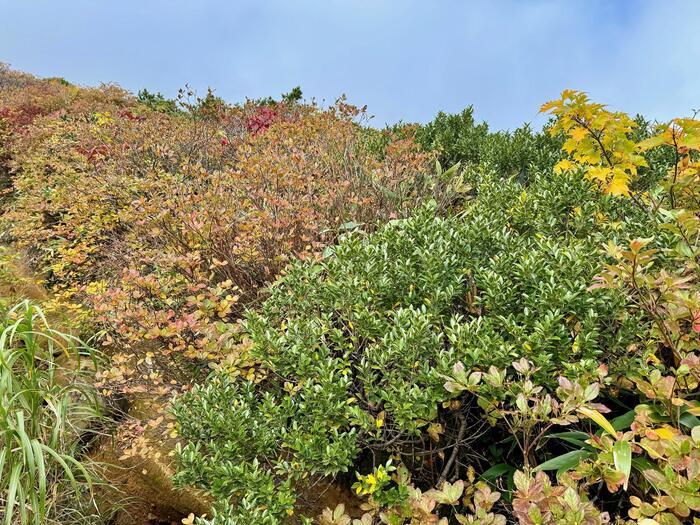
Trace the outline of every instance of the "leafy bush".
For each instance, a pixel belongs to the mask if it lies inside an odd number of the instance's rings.
[[[609,243],[606,250],[609,261],[593,288],[618,289],[625,294],[628,314],[638,316],[643,323],[638,331],[638,341],[627,364],[629,371],[621,375],[619,388],[635,401],[624,425],[606,426],[602,415],[598,420],[606,429],[606,434],[588,440],[582,451],[581,461],[572,472],[585,486],[604,481],[610,493],[631,490],[629,516],[639,523],[676,523],[698,519],[700,511],[700,403],[697,398],[700,382],[699,331],[700,285],[697,274],[697,251],[700,228],[697,176],[700,171],[700,122],[692,119],[675,119],[670,123],[658,125],[653,136],[633,136],[638,124],[624,114],[611,112],[602,105],[591,103],[585,94],[566,90],[560,99],[546,104],[542,109],[558,114],[557,128],[568,135],[564,146],[571,157],[558,163],[558,171],[578,171],[607,193],[627,197],[657,224],[653,234],[621,244]],[[644,177],[643,169],[658,173],[663,158],[672,160],[663,176]],[[659,184],[639,183],[640,178],[661,180]]]
[[[211,518],[187,517],[184,524],[310,523],[320,487],[334,481],[353,488],[358,499],[325,511],[315,520],[326,525],[449,523],[596,524],[608,521],[670,525],[697,520],[700,513],[700,386],[698,269],[700,124],[692,118],[656,125],[591,102],[584,93],[569,91],[541,108],[555,117],[541,133],[525,128],[495,133],[474,121],[471,107],[457,115],[439,114],[432,123],[375,130],[365,126],[364,113],[341,100],[326,110],[301,101],[301,91],[231,106],[210,90],[201,98],[185,87],[174,101],[143,90],[136,98],[115,86],[84,89],[59,79],[38,79],[0,67],[0,175],[3,237],[26,251],[55,291],[46,308],[69,310],[79,330],[109,329],[103,344],[112,347],[112,367],[100,375],[99,387],[164,396],[179,385],[186,393],[173,404],[181,438],[179,483],[197,485],[213,494],[217,505]],[[54,355],[36,355],[72,338],[32,331],[41,312],[25,305],[12,310],[2,338],[4,421],[0,420],[0,506],[6,506],[6,523],[60,520],[64,497],[89,502],[88,472],[81,467],[63,400],[83,407],[87,398],[58,380]],[[211,378],[190,390],[186,385],[213,368]]]
[[[461,162],[473,164],[478,164],[481,160],[481,147],[488,138],[488,127],[487,123],[476,124],[473,114],[473,107],[469,106],[459,114],[447,114],[441,111],[434,120],[421,128],[418,134],[418,140],[426,149],[439,151],[441,163],[448,166]]]
[[[67,303],[77,304],[111,334],[107,341],[127,350],[116,354],[113,368],[104,373],[105,388],[140,389],[144,374],[162,386],[162,373],[187,381],[194,371],[187,363],[205,364],[219,357],[218,338],[238,317],[244,305],[257,300],[258,289],[273,279],[292,257],[313,257],[343,231],[360,226],[371,230],[376,222],[406,215],[423,197],[437,192],[427,176],[429,158],[409,137],[389,143],[381,159],[367,149],[360,129],[361,112],[343,102],[325,110],[291,101],[264,105],[229,106],[210,92],[202,99],[185,89],[177,101],[178,111],[171,111],[158,96],[142,92],[139,99],[127,96],[112,108],[92,112],[90,104],[68,105],[61,114],[43,112],[13,136],[11,151],[14,199],[1,220],[10,239],[29,252]],[[28,94],[6,94],[10,114]],[[146,356],[150,369],[133,373]]]
[[[565,92],[561,100],[542,106],[559,117],[549,129],[570,156],[553,169],[519,181],[472,165],[453,183],[464,195],[464,210],[455,217],[441,218],[428,206],[410,219],[392,222],[374,235],[349,235],[321,261],[292,263],[259,311],[248,313],[235,355],[259,363],[246,373],[224,369],[176,403],[175,411],[186,446],[181,451],[179,480],[208,489],[219,499],[222,522],[279,523],[294,513],[294,502],[316,478],[358,470],[355,490],[366,497],[365,514],[354,520],[341,506],[320,516],[320,523],[500,523],[502,516],[466,498],[471,514],[462,514],[455,504],[467,485],[453,485],[470,465],[478,466],[484,479],[512,485],[512,514],[521,523],[605,523],[610,509],[620,521],[626,513],[633,522],[674,524],[697,519],[699,478],[698,329],[696,180],[700,155],[700,127],[695,120],[679,119],[652,132],[648,124],[608,110],[576,92]],[[383,462],[389,457],[401,464],[398,470]],[[557,471],[557,485],[544,472]]]
[[[482,406],[493,397],[492,385],[475,380],[463,390],[444,388],[446,378],[454,382],[453,365],[459,361],[469,370],[505,369],[516,358],[532,361],[531,382],[553,395],[559,375],[586,385],[599,379],[599,363],[622,353],[635,338],[637,318],[622,318],[624,299],[616,290],[586,290],[602,267],[599,242],[622,234],[620,225],[601,220],[602,216],[618,217],[621,208],[608,198],[598,198],[586,182],[572,176],[551,177],[538,173],[527,189],[514,179],[504,180],[490,172],[470,172],[459,183],[465,193],[474,195],[457,217],[439,218],[434,207],[426,206],[410,219],[393,221],[374,235],[348,235],[319,262],[293,262],[258,312],[248,312],[240,350],[260,363],[252,381],[242,381],[222,371],[174,405],[181,435],[189,442],[181,452],[180,482],[193,483],[212,491],[221,502],[239,495],[242,503],[263,507],[278,520],[293,508],[293,487],[307,477],[337,475],[359,467],[372,455],[392,455],[408,465],[417,483],[431,485],[457,474],[460,468],[436,450],[436,443],[478,457],[477,451],[494,437],[479,440],[486,430],[474,410],[477,396]],[[648,227],[641,216],[625,227],[638,231]]]
[[[77,522],[74,518],[66,521],[66,514],[78,511],[82,499],[84,511],[89,511],[93,478],[88,465],[80,462],[81,442],[89,423],[99,416],[99,404],[80,366],[80,359],[90,359],[87,348],[74,338],[51,329],[39,308],[25,301],[4,313],[0,331],[0,513],[5,524],[43,524]],[[58,363],[63,357],[71,360],[62,366]]]
[[[152,93],[145,89],[139,91],[137,97],[138,101],[152,110],[170,114],[174,114],[178,112],[179,109],[176,100],[170,99],[166,99],[160,92]]]
[[[506,176],[519,175],[522,181],[527,180],[527,171],[532,170],[541,170],[550,168],[560,158],[560,143],[557,136],[541,132],[533,132],[528,124],[511,132],[507,131],[490,132],[486,122],[476,123],[473,114],[473,108],[469,106],[459,114],[448,114],[440,112],[432,122],[418,128],[416,135],[417,141],[427,150],[436,152],[442,165],[449,166],[459,163],[466,165],[488,165],[497,173]]]

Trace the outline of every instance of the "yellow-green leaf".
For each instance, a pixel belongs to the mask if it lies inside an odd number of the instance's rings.
[[[617,434],[611,423],[601,413],[596,410],[586,407],[582,407],[577,410],[581,414],[597,423],[601,428],[607,432],[613,437],[617,438]]]
[[[625,476],[624,487],[626,491],[631,469],[631,447],[629,442],[625,441],[618,441],[613,446],[613,457],[616,470],[622,472]]]

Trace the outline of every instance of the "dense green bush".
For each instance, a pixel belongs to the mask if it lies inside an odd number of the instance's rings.
[[[450,165],[460,162],[477,163],[481,160],[481,146],[489,135],[488,125],[484,122],[477,124],[473,115],[473,107],[469,106],[459,114],[448,114],[441,111],[433,121],[420,128],[418,135],[418,140],[426,149],[439,151],[441,162]]]
[[[534,133],[528,124],[513,131],[504,131],[490,132],[487,122],[477,123],[473,115],[473,107],[469,106],[458,114],[449,114],[441,112],[429,123],[418,128],[416,135],[417,140],[425,149],[436,152],[440,163],[445,166],[450,166],[459,162],[465,165],[487,165],[503,176],[519,175],[521,181],[527,181],[527,170],[539,170],[551,168],[560,156],[561,143],[558,137],[552,137],[544,131]]]
[[[635,212],[598,195],[579,177],[535,174],[527,188],[512,178],[471,170],[458,182],[467,200],[461,214],[440,218],[429,204],[409,220],[394,221],[373,235],[349,234],[319,262],[294,262],[275,285],[259,312],[249,312],[244,326],[250,353],[267,379],[256,382],[237,380],[224,371],[180,399],[174,408],[186,446],[181,450],[178,480],[210,490],[221,503],[240,497],[238,513],[253,505],[270,516],[260,523],[276,523],[294,508],[295,487],[311,478],[351,472],[391,454],[410,466],[416,483],[435,484],[448,459],[438,454],[428,435],[437,433],[445,443],[458,440],[460,422],[468,417],[480,429],[472,397],[455,404],[443,383],[457,361],[477,370],[506,367],[521,356],[535,363],[534,381],[554,393],[558,374],[575,381],[594,378],[600,362],[624,351],[638,328],[636,318],[620,316],[625,302],[615,290],[586,291],[602,264],[599,247],[602,240],[628,234],[616,219],[627,213],[626,229],[644,231],[644,221],[635,219]],[[478,431],[468,441],[476,459],[502,432],[497,427],[482,440]]]

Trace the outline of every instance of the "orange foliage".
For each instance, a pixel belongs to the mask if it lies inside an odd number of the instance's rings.
[[[11,170],[14,198],[1,223],[15,242],[26,249],[64,297],[82,303],[97,313],[93,321],[108,329],[106,342],[118,345],[140,365],[149,365],[138,374],[153,378],[152,352],[173,366],[172,352],[206,362],[217,359],[222,335],[229,332],[244,306],[256,300],[259,288],[276,277],[292,257],[316,256],[344,230],[356,224],[370,230],[376,222],[406,215],[431,189],[420,183],[430,160],[410,137],[389,138],[387,147],[377,148],[369,138],[371,132],[362,127],[363,112],[341,100],[326,110],[312,105],[276,103],[273,108],[252,103],[229,107],[210,93],[207,98],[181,102],[182,112],[155,112],[113,85],[87,90],[55,81],[36,81],[28,87],[0,91],[0,120],[10,132],[8,163]],[[123,355],[115,356],[114,378],[127,383],[134,363]]]

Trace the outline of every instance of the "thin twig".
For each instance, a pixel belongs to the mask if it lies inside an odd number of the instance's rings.
[[[438,481],[437,486],[440,486],[446,479],[456,459],[459,448],[459,445],[463,438],[466,431],[467,421],[465,417],[461,414],[457,417],[460,421],[460,426],[458,432],[457,438],[452,452],[440,476]]]

